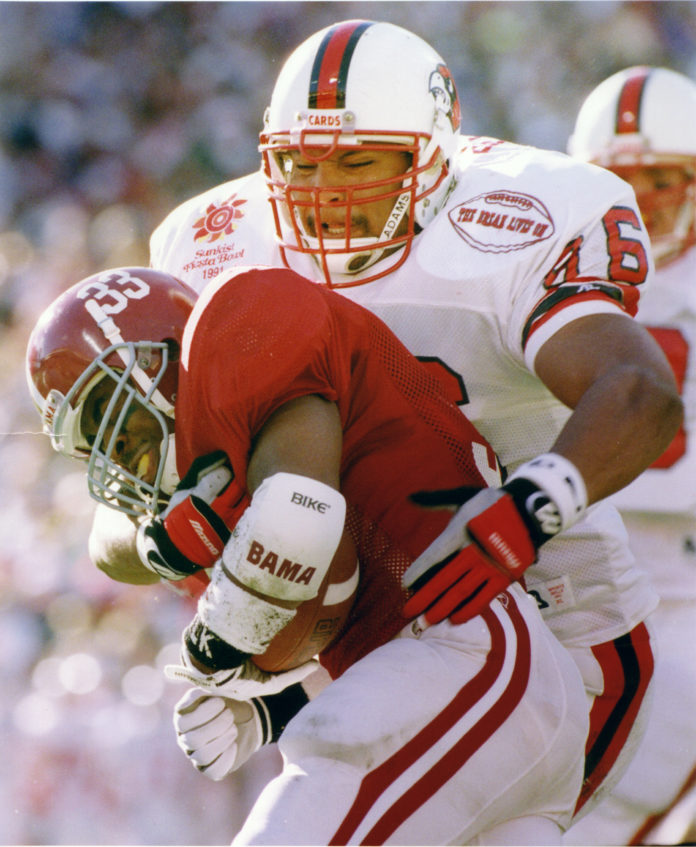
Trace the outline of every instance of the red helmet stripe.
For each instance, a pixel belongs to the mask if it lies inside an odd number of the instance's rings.
[[[647,80],[650,74],[650,68],[638,68],[630,75],[623,86],[618,100],[616,118],[616,134],[635,133],[640,132],[640,111],[641,101]]]
[[[308,104],[309,108],[345,108],[345,101],[347,74],[354,50],[361,35],[373,23],[365,21],[348,21],[331,28],[323,40],[317,52],[311,74]]]

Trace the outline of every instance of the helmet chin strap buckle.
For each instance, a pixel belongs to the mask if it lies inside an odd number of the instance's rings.
[[[379,251],[371,251],[363,253],[360,253],[350,258],[345,267],[347,273],[357,273],[369,267],[377,261],[381,257],[384,252],[383,250]]]

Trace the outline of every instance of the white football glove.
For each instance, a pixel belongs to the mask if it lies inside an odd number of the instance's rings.
[[[243,765],[263,745],[263,730],[258,708],[264,708],[262,704],[209,696],[197,688],[191,688],[175,705],[174,720],[178,745],[197,770],[213,781],[219,781]]]

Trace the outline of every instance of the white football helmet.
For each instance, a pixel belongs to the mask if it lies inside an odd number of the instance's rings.
[[[27,346],[26,367],[29,390],[54,448],[61,453],[88,461],[88,488],[93,498],[130,515],[157,512],[177,481],[173,440],[174,405],[178,381],[178,355],[186,322],[197,296],[190,288],[169,275],[146,268],[115,268],[95,274],[66,290],[43,313],[32,332]],[[161,435],[158,464],[148,484],[141,469],[148,456],[131,472],[119,463],[119,435],[129,416],[139,407],[145,408],[156,421]],[[94,438],[85,437],[81,420],[88,395],[106,376],[112,379],[114,388],[101,415],[101,423]],[[111,419],[116,419],[109,435]]]
[[[365,283],[387,274],[406,259],[413,238],[440,211],[454,183],[453,165],[459,139],[460,109],[454,81],[442,58],[424,40],[393,24],[354,20],[338,23],[311,36],[292,53],[279,74],[264,121],[260,147],[283,260],[288,266],[296,254],[311,254],[329,287],[341,287]],[[301,223],[300,209],[313,209],[317,220],[322,206],[321,189],[291,184],[283,170],[281,153],[295,151],[318,163],[338,151],[357,149],[408,152],[411,164],[400,179],[398,191],[393,188],[394,180],[330,187],[340,189],[345,198],[346,236],[328,238],[318,226],[316,236],[309,234]],[[379,237],[350,238],[351,210],[361,204],[392,197],[392,208]],[[366,276],[361,273],[379,262],[381,271]]]
[[[663,264],[682,254],[687,248],[695,243],[696,181],[696,84],[682,74],[663,68],[639,66],[623,70],[606,79],[592,91],[581,106],[573,133],[568,141],[568,153],[577,158],[610,169],[626,180],[638,169],[676,167],[683,169],[683,180],[677,185],[645,192],[637,190],[636,197],[650,234],[656,263]],[[651,214],[670,207],[678,208],[672,233],[656,235],[651,231]]]

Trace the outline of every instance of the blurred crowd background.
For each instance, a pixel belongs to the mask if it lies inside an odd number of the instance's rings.
[[[126,264],[148,264],[148,234],[174,205],[216,183],[258,167],[257,137],[273,83],[286,55],[310,33],[339,19],[370,18],[402,24],[431,42],[449,63],[461,95],[464,130],[563,150],[582,99],[601,80],[624,66],[643,63],[667,66],[696,78],[696,2],[419,2],[0,2],[0,554],[0,844],[228,844],[261,785],[278,765],[274,748],[231,779],[215,785],[196,773],[177,748],[171,722],[172,705],[185,690],[164,680],[162,665],[177,658],[179,633],[192,614],[185,600],[164,587],[129,587],[112,582],[91,566],[85,550],[92,511],[80,466],[51,452],[26,389],[23,361],[27,338],[40,312],[62,289],[95,271]]]

